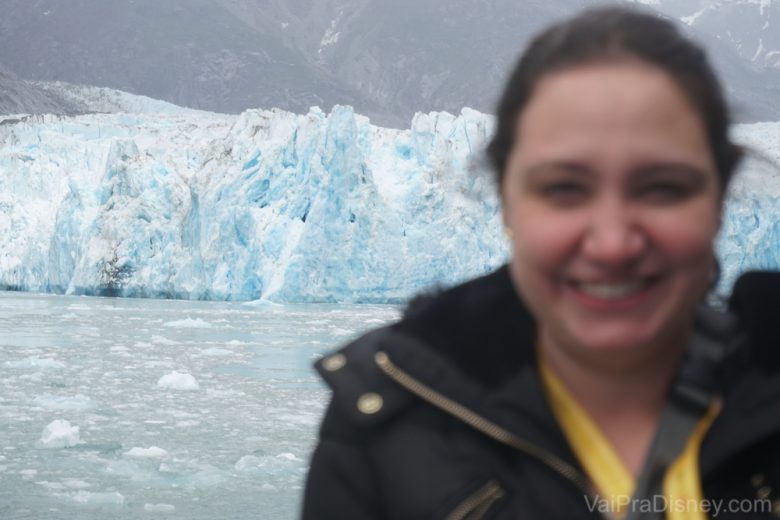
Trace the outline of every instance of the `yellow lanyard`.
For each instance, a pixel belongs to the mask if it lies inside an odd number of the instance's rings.
[[[635,479],[626,468],[609,441],[591,418],[540,356],[539,366],[542,379],[553,413],[561,426],[575,454],[603,500],[608,504],[612,513],[623,516],[627,510],[635,485]],[[699,470],[699,451],[704,435],[720,410],[720,402],[714,402],[699,422],[689,438],[683,451],[667,470],[663,482],[664,497],[653,499],[653,504],[633,504],[632,507],[650,507],[655,511],[662,509],[666,514],[667,520],[707,520]]]

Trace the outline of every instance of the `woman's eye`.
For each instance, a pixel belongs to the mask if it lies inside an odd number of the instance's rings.
[[[542,192],[544,196],[558,203],[571,204],[583,199],[587,194],[587,189],[583,185],[571,182],[562,182],[547,185],[542,188]]]
[[[640,190],[640,194],[660,202],[673,202],[685,198],[689,191],[686,187],[678,184],[666,183],[660,183],[656,184],[652,184],[644,187]]]

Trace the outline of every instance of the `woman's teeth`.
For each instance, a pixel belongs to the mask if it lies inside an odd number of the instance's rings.
[[[581,282],[577,284],[578,289],[583,293],[589,296],[602,299],[618,299],[627,297],[639,292],[645,287],[645,283],[641,279],[636,281],[617,283],[591,283]]]

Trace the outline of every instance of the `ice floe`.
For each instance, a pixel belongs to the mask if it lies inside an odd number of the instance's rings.
[[[182,372],[174,371],[163,376],[159,379],[157,385],[163,388],[178,390],[198,390],[200,386],[196,379],[191,374]]]
[[[168,452],[160,447],[152,446],[148,448],[134,447],[125,453],[125,455],[130,457],[145,458],[163,458],[168,456]]]
[[[41,434],[40,440],[36,443],[36,447],[40,449],[56,449],[76,446],[81,443],[80,436],[80,431],[78,426],[72,426],[69,421],[59,419],[51,422],[44,428]]]

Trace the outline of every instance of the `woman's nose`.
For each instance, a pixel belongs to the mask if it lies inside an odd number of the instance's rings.
[[[633,262],[641,256],[645,249],[646,239],[629,206],[623,202],[613,201],[600,204],[595,207],[589,216],[582,246],[583,253],[590,261],[610,265],[620,265]]]

